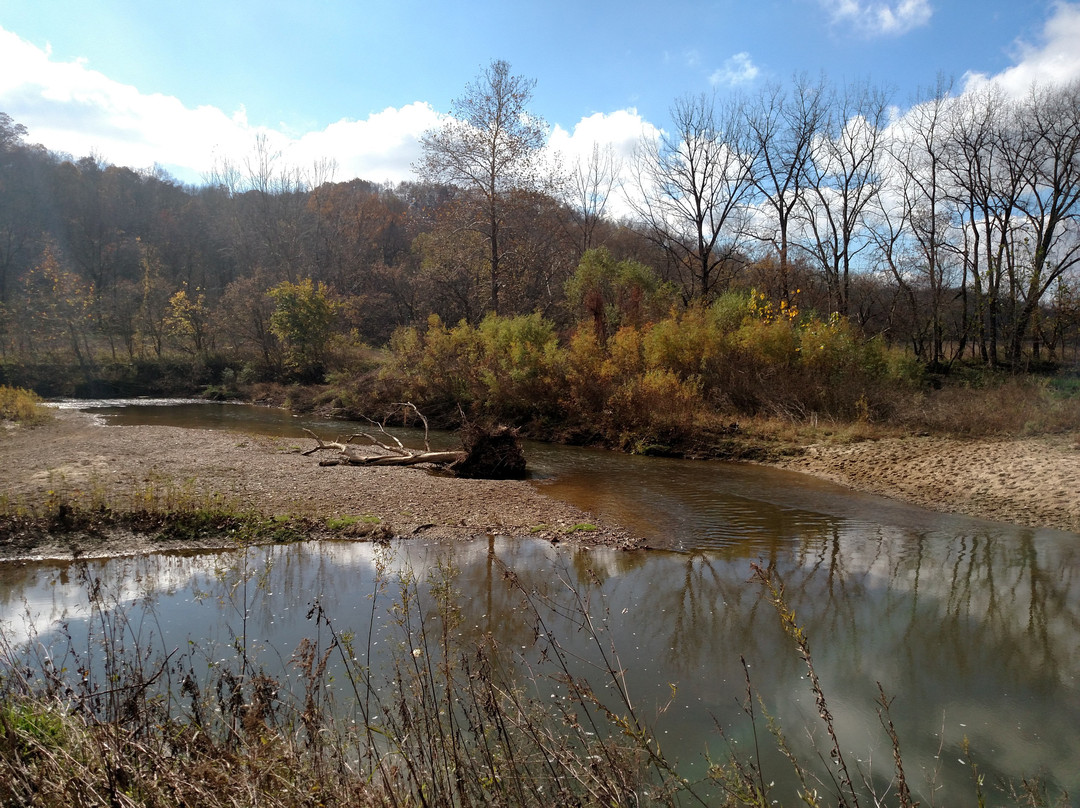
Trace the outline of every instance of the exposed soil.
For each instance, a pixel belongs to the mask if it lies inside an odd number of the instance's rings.
[[[455,479],[416,468],[319,466],[317,457],[303,456],[307,441],[161,426],[102,426],[84,412],[60,410],[52,422],[34,428],[5,424],[0,439],[0,492],[12,502],[101,501],[123,508],[137,494],[170,492],[179,500],[198,501],[217,494],[237,510],[249,509],[265,515],[305,517],[320,525],[329,517],[361,517],[354,535],[374,534],[460,540],[491,534],[533,536],[550,540],[639,548],[646,544],[623,529],[542,494],[530,482]],[[1080,533],[1080,443],[1074,435],[1026,439],[966,440],[929,437],[892,438],[846,445],[811,445],[803,455],[780,460],[772,465],[808,473],[856,488],[938,510],[1031,526],[1051,527]],[[55,537],[9,531],[0,535],[0,559],[146,552],[166,546],[151,534],[114,530],[105,535],[63,534]],[[186,543],[194,547],[222,546],[226,537]]]
[[[102,426],[88,413],[61,409],[50,423],[34,427],[5,426],[0,438],[0,491],[15,503],[75,499],[83,503],[103,500],[122,508],[141,492],[168,492],[181,501],[204,501],[208,496],[221,495],[230,506],[271,515],[311,517],[323,524],[328,517],[361,517],[358,527],[378,525],[377,535],[418,536],[440,539],[467,539],[494,533],[502,535],[527,535],[552,540],[635,548],[645,545],[622,529],[542,494],[528,481],[468,480],[436,475],[422,468],[319,466],[318,457],[300,454],[313,446],[313,441],[244,435],[219,431],[157,426]],[[0,534],[0,558],[100,555],[150,551],[164,546],[149,535],[113,531],[107,536],[66,534],[43,544],[40,535]]]
[[[774,465],[819,476],[860,490],[886,496],[936,510],[1035,527],[1050,527],[1080,533],[1080,436],[1057,435],[1036,438],[967,440],[936,437],[891,438],[845,445],[810,446],[803,455],[778,461]]]

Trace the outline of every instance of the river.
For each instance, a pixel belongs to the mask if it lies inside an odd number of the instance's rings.
[[[312,629],[308,608],[317,599],[337,623],[364,636],[372,619],[383,621],[394,596],[383,592],[373,606],[378,564],[424,577],[451,564],[466,635],[488,633],[524,667],[538,665],[544,648],[520,593],[534,592],[558,605],[548,626],[573,653],[587,658],[600,648],[563,616],[580,595],[601,631],[600,646],[617,651],[637,713],[655,727],[664,749],[691,778],[704,774],[706,760],[751,747],[753,724],[743,711],[748,684],[783,727],[796,753],[811,761],[829,748],[804,665],[761,586],[750,581],[752,562],[772,570],[806,635],[847,764],[878,785],[891,776],[891,748],[877,712],[878,683],[888,696],[911,787],[923,804],[973,804],[972,762],[985,777],[989,794],[1000,779],[1039,776],[1052,792],[1080,790],[1080,535],[945,515],[857,493],[801,475],[748,465],[644,458],[532,443],[526,450],[538,486],[550,495],[594,511],[676,549],[672,551],[625,552],[495,536],[452,546],[413,541],[395,543],[390,550],[365,544],[307,543],[230,553],[162,555],[72,564],[0,565],[0,603],[7,637],[53,648],[92,632],[84,578],[97,579],[148,643],[162,649],[196,645],[211,659],[242,630],[255,652],[280,662]],[[306,421],[276,410],[236,405],[167,405],[95,409],[111,423],[166,423],[289,434],[307,426],[323,433],[340,430],[340,424]],[[766,743],[762,761],[782,803],[792,802],[787,762]],[[521,589],[508,585],[503,568],[514,570]],[[767,735],[758,711],[759,735]]]

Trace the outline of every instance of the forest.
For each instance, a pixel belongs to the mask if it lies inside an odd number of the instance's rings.
[[[900,112],[886,92],[867,83],[840,86],[799,77],[734,100],[692,94],[672,102],[670,131],[642,141],[630,158],[600,147],[573,164],[547,151],[547,124],[528,111],[534,83],[496,60],[467,86],[441,127],[425,134],[413,181],[390,185],[355,179],[337,182],[332,155],[310,167],[291,166],[261,137],[240,162],[220,161],[200,186],[181,185],[161,169],[139,170],[48,151],[21,124],[0,111],[0,384],[32,388],[44,396],[161,393],[250,394],[253,384],[330,385],[321,402],[346,413],[408,398],[434,413],[477,412],[574,440],[673,442],[700,427],[703,412],[718,422],[763,415],[802,423],[819,419],[905,420],[900,400],[925,402],[939,387],[1006,375],[1072,393],[1080,351],[1080,85],[1036,87],[1018,100],[988,84],[956,93],[944,81]]]

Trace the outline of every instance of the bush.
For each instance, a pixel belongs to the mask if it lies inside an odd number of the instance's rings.
[[[559,382],[555,375],[562,358],[552,323],[535,314],[505,318],[488,314],[477,329],[477,368],[484,406],[491,414],[517,421],[549,411],[555,400]]]
[[[462,409],[518,425],[533,425],[552,419],[568,434],[601,436],[624,445],[628,434],[652,440],[677,441],[690,437],[695,424],[710,412],[736,416],[773,415],[796,421],[818,418],[876,420],[892,411],[901,392],[918,374],[888,354],[880,340],[865,339],[846,318],[802,316],[794,306],[773,307],[759,295],[727,294],[711,305],[695,304],[646,325],[624,324],[609,337],[594,322],[583,321],[562,348],[551,324],[538,314],[513,317],[488,316],[476,327],[463,322],[450,330],[434,315],[425,331],[410,327],[396,332],[391,343],[392,358],[382,378],[395,378],[403,396],[439,420]]]
[[[671,370],[651,369],[642,375],[628,378],[614,392],[609,400],[611,416],[614,428],[620,432],[629,431],[635,435],[639,444],[642,439],[653,439],[666,443],[688,439],[692,436],[696,415],[705,408],[697,379],[681,379]]]
[[[557,390],[562,380],[559,373],[563,357],[553,325],[538,314],[510,317],[488,315],[477,327],[464,322],[449,330],[437,315],[432,315],[424,332],[412,327],[399,329],[391,339],[391,359],[383,375],[395,376],[402,386],[402,395],[438,417],[463,409],[516,423],[523,423],[554,410],[558,399]]]
[[[31,391],[5,386],[0,386],[0,420],[4,420],[24,424],[37,424],[49,420],[52,416],[51,412],[43,406],[40,397]]]

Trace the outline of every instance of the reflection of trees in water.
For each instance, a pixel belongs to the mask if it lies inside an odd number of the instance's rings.
[[[879,632],[886,627],[903,639],[903,647],[929,643],[953,658],[960,671],[970,669],[964,649],[998,648],[1004,659],[1028,670],[1034,661],[1056,677],[1060,673],[1061,653],[1073,653],[1080,635],[1080,619],[1074,607],[1078,592],[1074,581],[1079,549],[1051,539],[1040,540],[1032,530],[1004,536],[989,531],[959,537],[881,529],[855,536],[835,531],[826,536],[806,537],[791,558],[778,557],[772,565],[784,583],[786,595],[809,631],[846,644],[867,646],[866,631]],[[1020,662],[1015,651],[1023,651]]]
[[[489,636],[509,651],[502,664],[534,663],[545,647],[531,605],[523,602],[523,591],[554,607],[549,627],[572,648],[588,645],[569,609],[579,596],[629,669],[632,687],[649,699],[666,693],[668,681],[679,685],[680,721],[708,723],[711,712],[724,724],[736,721],[743,690],[739,656],[751,661],[755,686],[783,718],[806,716],[794,699],[807,696],[801,663],[760,588],[748,582],[751,559],[774,571],[809,638],[831,707],[857,733],[880,736],[872,706],[878,679],[898,698],[896,720],[906,747],[929,762],[937,752],[942,717],[965,722],[976,753],[994,747],[984,767],[1005,769],[1009,757],[1067,772],[1069,756],[1080,756],[1075,731],[1080,709],[1074,681],[1080,674],[1080,547],[1053,533],[988,527],[957,535],[884,526],[854,526],[824,520],[797,536],[724,552],[648,553],[552,547],[544,542],[479,541],[464,545],[397,544],[387,557],[387,585],[373,605],[376,548],[369,545],[295,545],[252,550],[245,562],[241,554],[118,560],[89,566],[125,602],[158,603],[161,614],[175,608],[180,632],[204,638],[223,633],[222,618],[209,604],[191,604],[196,589],[219,602],[242,575],[252,576],[245,603],[255,636],[278,649],[283,661],[310,628],[302,613],[317,596],[341,626],[363,634],[372,615],[385,615],[395,597],[396,570],[413,568],[421,589],[441,558],[454,562],[465,640]],[[33,589],[48,621],[72,612],[77,585],[72,567],[40,566],[9,576],[5,603],[17,602],[16,587]],[[506,581],[504,564],[518,576],[515,586]],[[430,602],[424,600],[427,619],[436,617]]]

